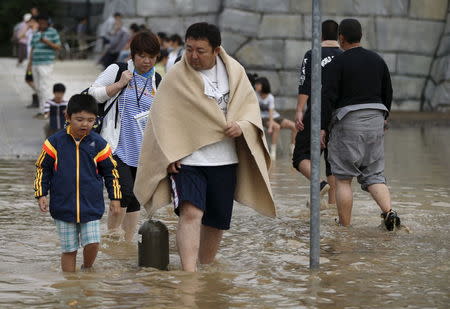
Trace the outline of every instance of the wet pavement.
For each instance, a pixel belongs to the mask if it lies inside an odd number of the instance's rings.
[[[19,100],[7,89],[1,89],[21,105],[13,106],[11,102],[1,102],[0,142],[11,146],[0,154],[0,308],[266,308],[447,308],[450,301],[450,142],[450,127],[418,126],[413,127],[395,126],[386,133],[386,174],[392,194],[393,205],[410,231],[388,232],[380,228],[379,209],[367,194],[354,182],[353,224],[351,228],[342,228],[335,225],[336,210],[332,206],[321,211],[321,269],[316,272],[309,272],[309,210],[305,207],[309,194],[308,182],[291,168],[289,157],[282,150],[270,174],[279,217],[275,219],[264,218],[246,207],[236,205],[231,230],[225,233],[223,244],[216,262],[212,265],[201,268],[198,274],[181,273],[175,245],[175,232],[177,219],[170,206],[160,210],[155,216],[168,226],[170,235],[170,271],[159,271],[137,267],[137,242],[127,243],[103,236],[100,252],[93,272],[61,273],[59,263],[59,246],[54,224],[49,215],[40,213],[33,197],[34,161],[30,159],[38,152],[43,139],[42,122],[31,118],[33,112],[24,108],[31,93],[19,92]],[[70,89],[84,89],[84,80],[80,74],[77,84]],[[6,140],[2,131],[6,126],[14,135]],[[103,217],[101,230],[106,233],[106,221]],[[283,141],[288,144],[287,134],[283,134]],[[3,84],[6,74],[0,72]],[[146,220],[144,210],[140,222]],[[3,114],[5,110],[11,112],[8,117]],[[78,266],[82,258],[79,252]]]
[[[32,91],[30,87],[24,81],[26,66],[24,65],[17,67],[15,58],[0,58],[0,90],[1,94],[0,99],[0,139],[2,147],[0,147],[0,158],[18,158],[16,157],[29,158],[35,157],[38,153],[45,137],[43,128],[46,121],[33,118],[39,109],[28,109],[25,107],[31,103]],[[68,100],[71,95],[78,93],[86,88],[93,82],[100,71],[92,61],[85,61],[59,61],[55,63],[51,85],[58,82],[63,83],[66,87],[66,92],[65,99]]]

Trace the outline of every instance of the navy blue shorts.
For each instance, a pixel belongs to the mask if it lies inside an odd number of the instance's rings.
[[[181,165],[179,173],[171,175],[172,190],[175,212],[178,215],[183,202],[189,202],[204,212],[201,224],[223,230],[228,230],[230,227],[236,183],[236,173],[237,163],[232,165],[214,166],[197,166]]]

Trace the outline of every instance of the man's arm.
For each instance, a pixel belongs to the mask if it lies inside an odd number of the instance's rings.
[[[297,101],[296,116],[295,122],[297,130],[304,130],[304,125],[303,120],[305,108],[306,105],[311,92],[311,51],[307,51],[304,56],[300,70],[299,84]]]
[[[57,51],[61,49],[61,45],[56,43],[54,43],[47,39],[43,37],[39,40],[42,42],[46,44],[53,49]]]
[[[295,123],[297,130],[303,131],[304,127],[303,119],[304,115],[305,107],[307,103],[309,96],[304,94],[299,94],[297,98],[297,102],[296,113]]]
[[[387,107],[388,111],[390,111],[392,102],[393,92],[391,80],[389,70],[386,64],[384,62],[384,71],[382,83],[382,100],[383,104]]]
[[[327,130],[331,119],[332,112],[338,99],[340,95],[341,74],[339,65],[334,60],[326,66],[326,69],[321,72],[324,74],[324,82],[322,86],[321,126],[321,130]]]

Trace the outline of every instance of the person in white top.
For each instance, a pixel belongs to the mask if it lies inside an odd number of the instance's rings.
[[[175,34],[170,37],[170,44],[168,60],[166,64],[166,71],[167,71],[176,63],[177,59],[180,59],[183,54],[184,50],[183,46],[183,42],[181,38],[178,34]]]
[[[295,143],[295,137],[297,133],[297,130],[293,121],[281,117],[279,113],[275,109],[275,101],[274,97],[271,93],[270,83],[266,77],[260,77],[255,80],[255,91],[256,91],[260,107],[263,124],[268,130],[269,135],[271,135],[271,144],[270,153],[272,160],[276,160],[276,152],[279,135],[281,129],[291,129],[291,136],[290,151],[293,151]]]
[[[230,226],[234,194],[236,186],[236,172],[238,161],[236,150],[235,139],[242,135],[242,130],[236,122],[231,122],[225,130],[226,138],[218,142],[207,145],[197,150],[180,160],[172,163],[166,168],[171,177],[175,211],[179,216],[176,240],[183,270],[188,271],[196,271],[198,261],[202,264],[208,264],[213,262],[221,241],[224,230],[228,230]],[[219,56],[221,40],[220,32],[216,25],[205,23],[198,23],[190,26],[186,33],[186,48],[184,57],[188,64],[202,77],[204,84],[203,93],[192,94],[199,96],[204,95],[212,99],[210,104],[217,104],[219,112],[223,113],[226,119],[228,107],[230,89],[227,69]]]

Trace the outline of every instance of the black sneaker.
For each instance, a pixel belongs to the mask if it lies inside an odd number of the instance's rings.
[[[326,181],[322,181],[320,184],[320,195],[322,196],[328,192],[330,188],[329,184]]]
[[[398,216],[396,211],[390,210],[389,212],[383,213],[381,214],[381,218],[383,218],[384,223],[388,231],[393,231],[396,226],[397,229],[400,225],[400,219]]]

